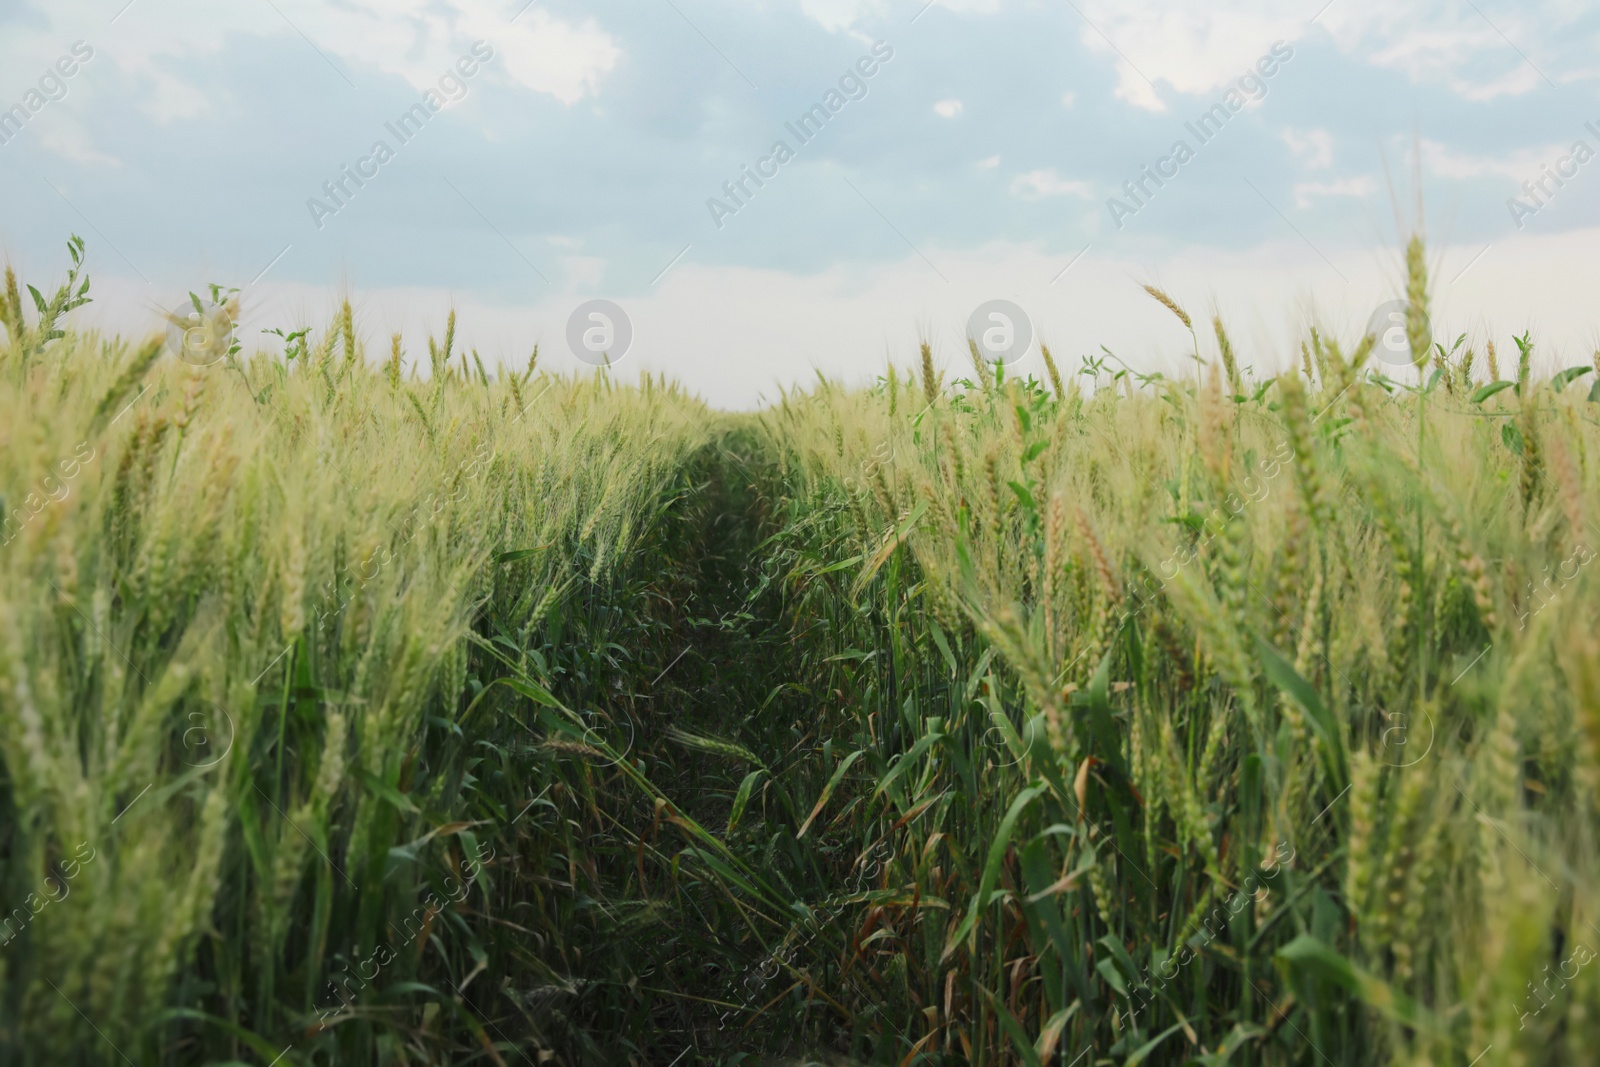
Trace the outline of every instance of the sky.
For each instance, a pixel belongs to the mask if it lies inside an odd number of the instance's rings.
[[[0,0],[0,255],[42,289],[65,271],[68,235],[87,239],[96,303],[77,313],[89,325],[140,337],[209,282],[241,289],[240,341],[271,348],[269,328],[321,330],[346,295],[375,355],[400,331],[409,359],[458,311],[461,338],[490,364],[523,365],[537,343],[542,366],[591,373],[592,325],[630,341],[613,373],[664,373],[719,407],[751,408],[822,375],[865,383],[930,339],[942,362],[964,370],[970,317],[986,301],[1009,300],[1068,370],[1103,347],[1140,372],[1179,372],[1192,344],[1184,328],[1139,289],[1162,285],[1200,321],[1223,317],[1245,362],[1265,374],[1298,359],[1296,337],[1311,322],[1350,342],[1399,290],[1403,236],[1419,224],[1428,237],[1436,336],[1499,340],[1531,328],[1546,369],[1588,361],[1600,340],[1592,295],[1600,276],[1600,5],[1578,0],[1167,2],[1160,0],[484,0],[36,0]],[[1036,344],[1015,360],[1016,373],[1043,374]]]

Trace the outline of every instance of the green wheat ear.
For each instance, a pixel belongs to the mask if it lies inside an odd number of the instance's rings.
[[[928,405],[932,405],[938,400],[941,390],[941,385],[938,376],[935,372],[930,343],[924,340],[919,346],[920,358],[920,367],[925,401]]]
[[[1237,360],[1231,340],[1225,329],[1220,316],[1214,316],[1212,324],[1230,389],[1235,397],[1244,393],[1244,387],[1237,364]]]
[[[1432,353],[1428,311],[1429,299],[1424,239],[1418,234],[1411,237],[1407,244],[1405,257],[1406,273],[1406,332],[1413,363],[1420,375],[1425,370]]]
[[[976,384],[985,392],[990,391],[992,382],[993,374],[992,368],[986,363],[975,339],[968,337],[968,344],[969,353],[974,370]]]
[[[1054,395],[1058,403],[1066,400],[1066,393],[1060,373],[1047,345],[1041,343],[1041,352],[1051,384]],[[1600,354],[1597,354],[1597,361],[1600,361]]]

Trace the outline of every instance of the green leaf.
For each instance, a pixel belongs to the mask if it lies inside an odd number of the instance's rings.
[[[1042,1060],[1051,1056],[1067,1023],[1081,1006],[1081,1001],[1074,1001],[1071,1005],[1056,1012],[1042,1028],[1034,1046],[1036,1055]]]
[[[511,688],[517,692],[543,705],[554,708],[564,707],[554,696],[541,686],[525,679],[513,679],[508,682]]]
[[[864,754],[864,750],[856,750],[846,757],[835,771],[823,790],[811,812],[797,833],[796,838],[803,838],[812,823],[821,811],[854,762]]]
[[[1018,900],[1020,907],[1043,932],[1062,964],[1082,963],[1082,953],[1076,951],[1074,939],[1068,936],[1062,922],[1061,907],[1056,898],[1059,892],[1066,892],[1065,886],[1058,890],[1057,865],[1042,836],[1033,838],[1021,851],[1020,863],[1027,895]],[[1059,966],[1041,964],[1040,970],[1051,1002],[1059,1002],[1062,995],[1062,975]],[[1043,951],[1043,937],[1036,950]]]
[[[271,1062],[273,1057],[283,1055],[282,1051],[257,1034],[223,1018],[194,1009],[181,1007],[167,1010],[158,1017],[159,1021],[183,1019],[211,1025],[231,1035],[251,1048],[266,1062]]]
[[[1562,370],[1552,378],[1552,385],[1555,392],[1559,393],[1572,381],[1595,370],[1591,365],[1579,365]]]
[[[754,788],[761,776],[765,773],[762,769],[758,768],[745,776],[735,796],[728,822],[727,831],[731,834],[746,808]]]
[[[942,730],[942,720],[936,717],[929,720],[930,730],[914,744],[912,748],[899,757],[895,764],[880,781],[873,793],[874,798],[881,795],[904,774],[917,764],[920,759],[932,746],[946,737]]]
[[[1593,384],[1587,398],[1589,402],[1600,402],[1600,377]]]
[[[853,587],[852,596],[859,596],[876,573],[905,539],[927,508],[927,500],[918,502],[902,522],[890,531],[879,548],[859,575]]]
[[[397,787],[386,782],[362,768],[356,768],[357,777],[370,793],[386,801],[401,811],[420,815],[420,810],[407,795],[399,791]]]
[[[1308,934],[1302,934],[1278,951],[1276,956],[1291,969],[1331,981],[1357,996],[1370,1007],[1387,1018],[1412,1028],[1435,1033],[1434,1021],[1426,1010],[1404,994],[1392,989],[1388,984],[1364,971],[1325,943]]]
[[[27,288],[40,315],[48,315],[48,306],[41,294],[33,285],[29,284]]]
[[[1501,434],[1503,442],[1508,449],[1519,455],[1524,454],[1524,439],[1519,429],[1513,424],[1508,422],[1502,426]]]
[[[261,818],[255,797],[260,787],[252,784],[252,788],[239,790],[236,805],[238,810],[241,833],[257,879],[264,883],[272,877],[272,858],[261,830]]]
[[[1125,981],[1111,959],[1101,958],[1095,964],[1096,970],[1116,994],[1125,998],[1129,996]]]
[[[1125,1063],[1124,1067],[1135,1067],[1154,1051],[1156,1047],[1168,1037],[1182,1029],[1184,1023],[1180,1022],[1174,1024],[1134,1052]]]
[[[994,727],[1001,733],[1003,741],[1019,764],[1028,754],[1028,746],[1014,726],[1009,717],[1003,710],[990,711],[990,717]]]
[[[1016,1047],[1024,1063],[1031,1067],[1043,1067],[1041,1059],[1025,1029],[1005,1005],[987,987],[979,985],[979,988],[991,1005],[1001,1026]]]
[[[714,853],[691,845],[686,847],[685,852],[693,855],[728,882],[736,886],[746,894],[758,900],[771,899],[771,895],[765,892],[746,876]]]
[[[1103,656],[1086,688],[1073,694],[1071,705],[1089,743],[1087,753],[1093,755],[1107,765],[1117,769],[1118,773],[1125,773],[1125,764],[1122,754],[1121,734],[1113,719],[1109,696],[1111,663],[1117,652],[1113,646]]]
[[[946,636],[937,623],[930,618],[930,633],[944,660],[954,675],[958,669],[958,663],[951,649]]]
[[[941,955],[941,961],[948,959],[960,943],[971,935],[975,942],[977,920],[989,901],[989,897],[997,880],[1004,857],[1017,823],[1028,806],[1048,789],[1041,784],[1024,789],[1012,802],[991,843],[977,893],[973,897],[969,911],[962,923],[950,936]]]
[[[1499,380],[1487,384],[1476,390],[1471,398],[1471,403],[1480,404],[1497,393],[1516,385],[1511,381]]]
[[[1122,975],[1131,980],[1137,978],[1140,970],[1129,955],[1125,946],[1116,938],[1110,935],[1104,935],[1096,943],[1107,949],[1110,958],[1104,961],[1109,963],[1114,961]]]
[[[407,993],[424,993],[437,997],[441,994],[432,986],[423,983],[412,981],[401,981],[384,988],[384,992],[391,995]]]
[[[1009,481],[1009,485],[1021,504],[1030,511],[1038,511],[1037,505],[1029,489],[1018,481]]]
[[[1293,668],[1269,643],[1257,638],[1256,643],[1257,654],[1270,681],[1299,704],[1307,714],[1310,725],[1319,742],[1331,783],[1342,789],[1349,779],[1342,733],[1336,719],[1323,703],[1316,689]]]
[[[1042,754],[1053,752],[1048,737],[1045,712],[1039,712],[1030,718],[1024,726],[1022,733],[1025,751]],[[1042,775],[1058,799],[1064,801],[1073,795],[1069,787],[1069,783],[1061,774],[1062,766],[1054,758],[1041,758],[1031,761],[1031,769]]]

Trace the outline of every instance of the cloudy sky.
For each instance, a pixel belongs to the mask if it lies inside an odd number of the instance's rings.
[[[1420,186],[1437,287],[1436,334],[1508,337],[1531,326],[1551,367],[1589,358],[1600,332],[1593,291],[1600,278],[1600,7],[1588,1],[1217,0],[1204,6],[1144,0],[353,0],[0,0],[0,243],[0,252],[37,284],[61,272],[68,233],[86,236],[97,291],[92,320],[133,335],[209,281],[245,289],[244,340],[256,345],[265,326],[318,326],[348,291],[376,348],[396,329],[418,353],[452,306],[486,361],[524,361],[536,341],[552,367],[582,368],[567,348],[567,320],[588,299],[614,300],[634,333],[622,369],[667,372],[718,405],[748,407],[815,372],[865,381],[928,335],[954,364],[971,309],[991,298],[1015,300],[1068,363],[1104,345],[1143,370],[1176,368],[1188,338],[1137,286],[1157,282],[1200,315],[1222,314],[1257,368],[1282,366],[1291,333],[1312,320],[1350,338],[1397,288],[1399,227],[1412,224]]]

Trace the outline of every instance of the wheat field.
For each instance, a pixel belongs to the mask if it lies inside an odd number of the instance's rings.
[[[71,276],[51,298],[6,279],[0,401],[0,1062],[22,1064],[931,1064],[1548,1065],[1589,1063],[1599,1042],[1600,612],[1594,592],[1600,360],[1536,376],[1536,338],[1432,339],[1424,246],[1407,248],[1406,331],[1414,368],[1378,364],[1373,341],[1311,330],[1276,378],[1242,371],[1222,318],[1199,326],[1174,296],[1152,288],[1151,315],[1176,315],[1194,336],[1184,376],[1140,375],[1091,357],[1031,379],[980,359],[945,370],[930,346],[865,389],[822,381],[751,415],[715,412],[668,380],[514,369],[489,370],[453,337],[370,342],[349,307],[271,355],[231,344],[203,368],[172,358],[164,337],[127,341],[72,326],[89,287],[76,240]]]

